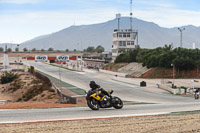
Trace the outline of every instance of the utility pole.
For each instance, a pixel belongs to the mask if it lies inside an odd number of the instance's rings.
[[[19,69],[19,61],[20,63],[19,58],[19,44],[17,45],[18,51],[17,50],[18,54],[18,58],[17,69]]]
[[[132,30],[133,29],[132,26],[132,14],[133,16],[132,9],[132,0],[130,0],[130,29]]]
[[[178,28],[178,29],[180,32],[180,46],[182,49],[182,43],[183,39],[182,36],[182,32],[186,29],[184,28]]]
[[[175,65],[173,64],[170,65],[173,67],[173,82],[172,89],[174,87],[175,77]]]

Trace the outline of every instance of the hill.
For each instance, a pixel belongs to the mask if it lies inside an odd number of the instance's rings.
[[[25,42],[21,44],[20,48],[26,47],[29,49],[35,48],[40,49],[47,49],[52,46],[54,49],[63,50],[67,49],[74,50],[72,49],[82,50],[88,47],[88,46],[92,46],[97,47],[95,46],[101,45],[105,47],[106,51],[111,51],[112,43],[112,36],[113,30],[117,28],[117,20],[116,19],[103,23],[89,25],[72,26],[57,32],[50,34],[41,36]],[[165,28],[158,25],[152,22],[148,22],[135,18],[133,20],[133,28],[139,31],[139,43],[142,48],[155,48],[161,46],[162,48],[165,44],[169,44],[173,43],[175,47],[180,47],[180,33],[176,27],[172,28]],[[190,25],[186,26],[182,26],[187,29],[183,33],[183,47],[188,48],[192,48],[192,44],[195,43],[198,48],[200,47],[200,40],[199,36],[200,32],[200,27],[197,27]],[[125,29],[129,28],[129,17],[122,17],[120,23],[120,28]]]

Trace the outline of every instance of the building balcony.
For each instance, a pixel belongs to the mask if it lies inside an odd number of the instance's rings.
[[[118,46],[118,50],[119,48],[126,49],[129,48],[127,49],[131,48],[135,48],[135,45],[128,45],[126,46]]]
[[[134,41],[134,39],[132,38],[127,38],[120,37],[116,38],[113,38],[113,41],[119,41],[117,42],[122,41]]]
[[[112,53],[112,56],[116,57],[117,55],[118,57],[118,53]]]

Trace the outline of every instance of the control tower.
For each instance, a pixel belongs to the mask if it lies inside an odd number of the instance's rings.
[[[132,28],[128,29],[120,29],[119,27],[119,23],[118,24],[118,29],[115,29],[113,33],[113,37],[112,54],[112,60],[114,61],[118,55],[119,55],[124,52],[129,52],[127,51],[133,50],[138,47],[139,47],[137,38],[138,36],[138,31],[136,30],[130,29]],[[117,15],[117,19],[118,17],[120,15]],[[118,21],[119,22],[119,18]]]
[[[124,52],[129,52],[127,51],[133,50],[138,47],[139,47],[138,42],[138,32],[137,30],[133,30],[132,27],[132,0],[130,2],[130,29],[120,29],[120,22],[121,14],[116,14],[116,17],[118,21],[118,29],[115,29],[113,33],[113,37],[112,54],[112,60],[114,61],[118,55],[119,55]]]
[[[124,52],[129,52],[127,51],[133,50],[138,47],[140,46],[138,45],[137,44],[137,37],[138,33],[135,29],[135,31],[131,29],[125,29],[123,30],[119,29],[115,29],[113,33],[113,40],[112,53],[112,57],[114,61],[118,55]]]

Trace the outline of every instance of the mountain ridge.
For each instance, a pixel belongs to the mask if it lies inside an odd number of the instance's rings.
[[[42,49],[47,49],[52,46],[54,49],[63,50],[68,49],[72,50],[74,49],[81,50],[85,49],[89,46],[95,46],[101,45],[105,47],[106,51],[111,51],[112,45],[112,34],[114,29],[117,29],[118,24],[117,23],[117,19],[113,19],[106,22],[96,24],[86,25],[72,26],[50,34],[40,36],[20,44],[20,47],[26,47],[30,49],[33,48]],[[173,43],[175,47],[179,47],[180,41],[180,33],[176,27],[172,28],[164,28],[153,22],[149,22],[135,18],[133,18],[133,28],[139,31],[139,43],[140,47],[145,48],[153,48],[162,46]],[[183,47],[192,48],[192,43],[197,43],[196,47],[200,47],[200,40],[198,36],[200,33],[200,28],[192,25],[181,26],[187,29],[183,33]],[[130,25],[130,18],[126,17],[122,17],[120,21],[120,29],[129,29]]]

